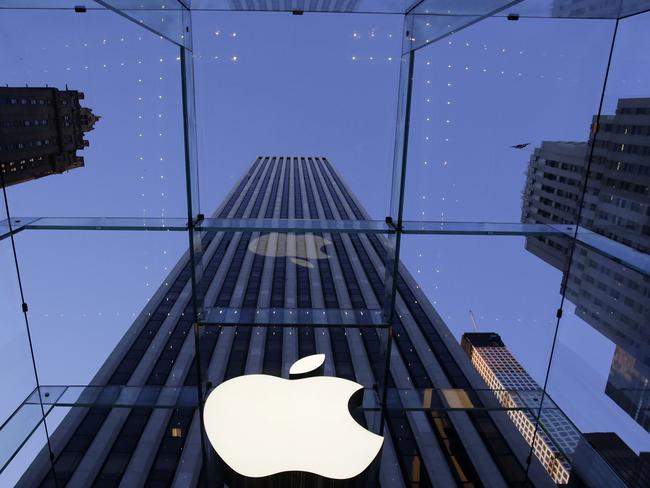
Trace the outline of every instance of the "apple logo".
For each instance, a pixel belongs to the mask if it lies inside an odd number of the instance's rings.
[[[326,250],[326,246],[332,244],[332,242],[320,236],[309,233],[302,235],[296,235],[297,244],[295,253],[291,255],[288,254],[288,250],[286,245],[273,249],[267,246],[266,250],[259,252],[258,247],[259,241],[262,236],[256,238],[251,240],[248,246],[248,250],[253,253],[273,257],[289,257],[292,262],[302,267],[313,268],[314,266],[310,261],[307,252],[307,242],[306,235],[313,239],[316,255],[313,259],[326,259],[330,258]],[[268,239],[275,235],[278,240],[280,235],[284,237],[288,234],[268,233]],[[284,247],[284,250],[277,248]],[[298,245],[300,239],[302,242]]]
[[[209,395],[204,407],[204,422],[208,439],[220,457],[235,473],[247,478],[260,478],[286,473],[309,473],[334,480],[348,480],[361,474],[369,467],[381,449],[383,438],[362,427],[350,414],[350,403],[360,404],[364,386],[352,381],[335,377],[316,376],[324,363],[325,354],[317,354],[297,360],[290,368],[290,379],[261,374],[239,376],[218,385]]]

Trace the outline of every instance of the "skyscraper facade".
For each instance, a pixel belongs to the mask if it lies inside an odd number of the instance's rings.
[[[89,145],[83,134],[93,129],[95,122],[100,118],[93,114],[91,110],[80,105],[80,100],[84,100],[84,93],[73,90],[62,90],[46,87],[0,87],[0,171],[5,187],[52,174],[58,174],[84,165],[84,158],[75,153]]]
[[[522,223],[537,223],[572,224],[576,222],[586,166],[587,143],[580,142],[543,141],[540,147],[535,149],[528,165],[526,184],[522,197]],[[526,249],[560,270],[564,270],[568,253],[568,239],[552,236],[537,236],[526,239]]]
[[[572,486],[583,486],[583,482],[590,486],[602,486],[626,488],[642,488],[650,485],[650,452],[642,452],[637,454],[625,444],[623,440],[616,434],[611,432],[599,432],[595,433],[585,433],[577,446],[574,458],[574,473],[579,473],[581,481]]]
[[[622,408],[639,424],[650,432],[650,369],[640,360],[618,345],[615,350],[605,389],[606,394],[611,398]]]
[[[526,481],[526,443],[491,394],[481,395],[474,391],[486,386],[408,271],[400,265],[388,382],[391,408],[387,409],[385,439],[378,471],[379,484],[386,487],[471,486],[519,486]],[[204,270],[198,286],[208,306],[216,310],[282,310],[335,314],[345,323],[345,311],[382,310],[386,239],[378,234],[335,233],[207,232],[202,236]],[[21,479],[19,487],[54,486],[55,481],[68,486],[196,486],[202,482],[201,427],[198,409],[91,408],[74,408],[51,436],[55,469],[51,471],[47,451],[42,451]],[[288,377],[288,368],[296,359],[319,352],[327,355],[323,373],[350,379],[372,388],[384,374],[386,362],[378,329],[347,327],[252,327],[243,322],[240,326],[206,326],[199,346],[202,359],[207,365],[204,380],[213,386],[238,375],[261,372]],[[93,379],[91,384],[145,386],[190,386],[198,384],[195,363],[189,258],[185,255],[174,268]],[[349,220],[368,219],[367,214],[326,157],[258,157],[214,214],[218,218],[247,218]],[[552,480],[535,459],[527,472],[532,486],[552,486]],[[468,410],[446,411],[441,391],[461,393]],[[421,408],[397,408],[406,401]]]
[[[571,466],[570,459],[581,437],[579,432],[548,396],[544,395],[541,388],[508,350],[498,334],[489,332],[481,333],[464,333],[461,340],[461,347],[468,355],[477,370],[503,406],[507,408],[511,419],[528,443],[534,445],[533,452],[557,484],[565,484],[569,481]],[[537,411],[542,401],[542,408],[539,418],[539,428],[535,429]]]
[[[650,99],[619,99],[615,115],[602,115],[599,121],[594,118],[589,142],[543,142],[531,157],[523,196],[522,219],[523,223],[577,224],[580,195],[585,187],[584,202],[579,224],[583,231],[594,232],[646,254],[650,252]],[[576,314],[615,343],[623,352],[633,359],[635,375],[618,374],[615,369],[621,362],[614,362],[607,393],[646,429],[650,427],[644,415],[639,415],[639,397],[645,397],[650,370],[650,333],[647,326],[650,321],[650,279],[609,258],[579,245],[575,250],[571,270],[567,274],[569,240],[560,237],[532,236],[527,238],[526,249],[563,272],[567,298],[576,306]],[[589,160],[589,176],[585,185]]]

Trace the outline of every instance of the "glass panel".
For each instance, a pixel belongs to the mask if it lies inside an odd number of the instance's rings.
[[[524,406],[529,410],[524,414],[468,418],[473,430],[489,449],[499,442],[505,457],[495,460],[495,468],[510,482],[528,476],[537,484],[550,475],[544,464],[544,456],[534,456],[531,466],[527,467],[527,458],[534,433],[552,343],[555,321],[554,314],[560,300],[557,294],[559,274],[526,251],[526,240],[524,236],[454,235],[404,235],[402,245],[403,280],[398,290],[397,311],[402,320],[409,319],[405,324],[405,333],[424,362],[424,366],[433,376],[436,388],[493,389],[495,394],[469,397],[474,405]],[[555,409],[555,403],[549,398],[542,406],[542,412]],[[460,431],[462,445],[467,442],[467,431]],[[499,390],[516,390],[516,394],[509,391],[504,393]]]
[[[12,414],[20,403],[36,386],[24,315],[21,306],[22,302],[15,269],[14,258],[10,240],[0,241],[0,308],[0,316],[2,320],[2,334],[0,338],[0,384],[3,390],[0,402],[0,426],[4,423]],[[4,465],[12,453],[5,452],[0,460],[0,467]],[[1,207],[0,216],[4,216],[4,200]],[[3,434],[1,428],[0,435],[16,436],[14,434]],[[29,295],[26,302],[30,303]],[[1,446],[6,445],[0,441]],[[19,254],[19,258],[25,257]],[[30,428],[36,428],[35,424]],[[38,413],[40,415],[40,407]]]
[[[577,1],[564,0],[560,1],[538,0],[527,0],[516,5],[507,11],[517,13],[522,16],[539,17],[572,18],[579,18],[592,19],[596,18],[613,19],[632,15],[646,11],[650,6],[647,0],[609,0],[606,2],[601,2],[597,0],[585,0]]]
[[[186,24],[186,8],[182,0],[165,0],[146,3],[130,0],[96,0],[98,4],[102,5],[131,20],[146,29],[174,43],[191,49],[191,37],[190,26]]]
[[[328,327],[339,327],[343,324],[352,324],[372,328],[385,328],[389,326],[384,321],[384,316],[381,310],[331,308],[327,309],[309,308],[295,309],[279,308],[243,308],[215,307],[205,311],[203,324],[208,326],[215,325],[236,324],[257,323],[262,324],[269,323],[276,324],[282,327],[291,327],[297,324],[307,324]]]
[[[35,403],[28,405],[21,405],[5,422],[0,428],[0,437],[2,442],[0,442],[0,474],[13,459],[17,452],[42,423],[43,418],[40,404],[36,401]],[[46,407],[46,412],[52,407]]]
[[[454,16],[459,15],[484,15],[509,5],[521,3],[517,1],[491,0],[478,2],[474,0],[455,1],[451,0],[423,0],[418,2],[414,2],[414,6],[408,11],[413,14],[428,14]]]
[[[463,222],[431,221],[407,221],[403,223],[404,233],[411,234],[438,234],[461,235],[563,235],[575,228],[572,226],[567,226],[563,229],[556,228],[550,225],[544,224],[512,223],[484,222]]]
[[[16,234],[16,242],[21,258],[21,274],[26,294],[29,298],[29,316],[38,369],[43,384],[88,384],[101,365],[126,334],[125,342],[131,341],[134,329],[129,329],[132,323],[141,323],[153,315],[159,323],[162,319],[153,308],[160,291],[156,291],[159,285],[164,290],[171,287],[164,285],[178,272],[175,265],[187,247],[186,235],[182,233],[103,233],[38,231]],[[63,361],[61,351],[70,351]],[[62,277],[66,278],[63,286]]]
[[[191,34],[184,27],[185,18],[184,13],[187,9],[183,0],[156,0],[156,2],[143,2],[139,0],[94,0],[87,5],[74,0],[31,0],[27,1],[15,0],[0,0],[0,8],[7,9],[36,10],[68,10],[77,14],[85,14],[89,12],[107,9],[130,20],[143,28],[176,44],[191,47]]]
[[[522,19],[518,22],[508,22],[504,19],[489,18],[446,39],[418,51],[416,58],[413,113],[411,124],[411,138],[405,209],[405,219],[417,221],[464,221],[550,223],[522,216],[522,194],[525,184],[526,162],[556,151],[572,152],[578,144],[560,145],[545,141],[555,140],[578,141],[588,136],[591,118],[597,111],[613,26],[611,21]],[[558,118],[568,104],[573,110]],[[576,35],[582,39],[581,43],[573,42]]]
[[[603,485],[615,474],[628,485],[644,479],[644,453],[650,451],[650,404],[647,386],[650,369],[650,336],[646,327],[650,323],[648,262],[650,249],[648,234],[648,195],[650,191],[650,102],[646,88],[650,75],[644,61],[633,47],[650,41],[650,13],[619,21],[600,113],[592,117],[590,134],[583,138],[584,154],[581,182],[586,190],[580,202],[580,226],[587,234],[573,247],[566,245],[567,253],[558,256],[558,264],[567,270],[561,278],[565,301],[555,349],[550,366],[548,391],[567,411],[584,434],[581,452],[577,450],[573,462],[575,469],[588,481],[600,476]],[[608,241],[609,254],[596,253],[592,244]],[[585,463],[594,463],[598,468],[590,473]]]
[[[195,408],[199,405],[196,393],[196,388],[189,386],[158,386],[154,385],[142,386],[115,385],[95,386],[51,386],[45,385],[40,388],[42,394],[43,402],[46,406],[66,407],[137,407],[160,408]],[[26,406],[39,404],[38,392],[34,391],[25,401]]]
[[[606,2],[600,2],[592,0],[584,0],[577,2],[573,2],[565,0],[558,1],[544,0],[527,0],[516,5],[508,11],[517,13],[523,16],[538,17],[579,18],[606,18],[615,19],[620,15],[622,6],[625,0],[609,0]],[[642,3],[646,0],[642,0],[637,3]]]
[[[448,235],[489,235],[502,236],[511,235],[534,236],[556,236],[560,239],[575,236],[581,245],[639,272],[646,275],[650,274],[650,257],[645,253],[636,250],[611,238],[584,227],[579,227],[576,233],[576,226],[563,224],[513,223],[473,222],[439,222],[411,221],[403,223],[405,234],[420,234],[431,235],[435,234]]]
[[[391,229],[384,221],[362,220],[345,220],[303,219],[243,219],[229,218],[225,219],[209,218],[199,222],[199,228],[206,231],[233,230],[231,229],[244,231],[248,230],[267,231],[281,230],[290,231],[316,231],[320,230],[324,231],[341,232],[362,233],[366,234],[375,233],[388,233]]]
[[[410,35],[406,37],[406,41],[404,47],[405,52],[423,47],[429,44],[438,42],[451,35],[482,20],[483,16],[473,15],[457,15],[453,16],[441,15],[436,16],[420,14],[409,15],[410,29]]]
[[[12,438],[5,437],[1,430],[2,440],[0,448],[3,452],[15,451],[15,455],[0,474],[0,484],[3,486],[15,486],[16,484],[39,451],[46,449],[47,441],[44,427],[42,423],[37,423],[42,419],[40,406],[29,405],[31,406],[23,406],[20,414],[20,418],[15,419],[15,426],[14,434],[20,434]],[[47,476],[47,469],[45,473]]]
[[[196,228],[200,231],[274,231],[278,230],[293,231],[326,231],[348,233],[380,233],[389,234],[393,229],[383,221],[359,220],[335,220],[275,219],[203,219],[196,224]],[[49,217],[31,218],[19,217],[12,220],[14,234],[25,228],[32,230],[113,230],[176,231],[188,231],[187,220],[183,218],[93,217]],[[9,227],[4,219],[0,224],[0,240],[9,236]]]
[[[299,167],[317,167],[316,158],[325,166],[328,173],[336,173],[362,207],[358,215],[339,216],[343,220],[355,218],[385,219],[391,178],[393,140],[395,132],[395,105],[399,72],[403,18],[399,16],[308,15],[302,16],[247,12],[220,13],[199,11],[193,14],[196,77],[197,113],[201,183],[201,207],[207,217],[258,217],[241,208],[243,215],[237,215],[238,203],[225,207],[228,199],[239,192],[238,188],[248,171],[254,180],[257,168],[264,171],[267,164],[278,167],[282,178],[306,181],[313,177]],[[331,218],[317,212],[289,215],[290,205],[275,214],[272,207],[269,218]],[[296,197],[301,189],[294,186]],[[305,203],[309,197],[306,193],[302,198]],[[318,189],[312,191],[318,200]],[[264,181],[265,173],[260,176],[260,183]],[[266,211],[262,205],[260,218]]]
[[[87,409],[74,409],[70,414],[52,421],[48,426],[59,433],[54,440],[57,478],[63,483],[76,482],[86,485],[95,479],[104,480],[118,473],[126,480],[136,474],[124,459],[137,458],[137,442],[132,442],[133,437],[146,436],[146,425],[160,425],[165,432],[173,412],[173,389],[157,392],[155,387],[186,387],[194,392],[194,401],[198,399],[196,388],[195,345],[192,329],[191,309],[188,305],[191,294],[186,254],[187,238],[186,233],[116,233],[52,232],[42,231],[17,236],[17,241],[27,259],[21,274],[34,297],[30,309],[34,326],[33,335],[38,367],[44,384],[72,384],[144,385],[136,395],[128,391],[117,396],[116,401],[151,402],[153,398],[162,402],[167,408],[152,411],[109,409],[100,405]],[[194,410],[188,413],[180,411],[181,431],[189,430]],[[96,464],[92,474],[79,469],[90,459]],[[38,467],[43,461],[39,456],[29,475],[39,477]],[[97,401],[108,401],[112,391],[106,389]],[[93,392],[84,390],[78,398],[84,400]],[[61,351],[69,351],[65,361],[61,360]],[[72,392],[67,390],[62,398],[69,398]],[[65,286],[61,286],[61,276],[66,276]],[[187,401],[180,393],[177,402]]]
[[[139,230],[176,231],[187,231],[187,220],[183,218],[172,218],[128,217],[124,218],[116,217],[42,217],[35,219],[26,219],[25,224],[29,229],[52,230]]]
[[[11,234],[19,232],[25,229],[28,224],[34,222],[39,219],[33,218],[29,218],[13,217],[10,222],[7,218],[0,220],[0,240],[10,237]]]
[[[209,10],[267,11],[301,12],[380,13],[404,13],[409,5],[416,0],[350,0],[338,1],[328,0],[324,1],[312,0],[284,0],[280,2],[263,1],[259,2],[252,2],[244,0],[192,0],[192,10],[200,11]]]
[[[52,407],[113,407],[117,408],[138,407],[150,409],[169,408],[197,408],[196,388],[188,387],[143,386],[114,385],[100,386],[50,386],[46,385],[41,387],[43,402],[48,413]],[[386,408],[397,411],[472,410],[476,409],[489,410],[525,411],[536,414],[543,394],[541,390],[470,389],[450,388],[408,389],[388,388]],[[365,411],[377,411],[381,409],[381,400],[375,387],[371,386],[363,388],[363,398],[359,407]],[[485,405],[473,399],[487,394],[502,398],[509,398],[509,401]],[[21,408],[40,405],[36,390],[26,398]],[[547,398],[543,406],[543,411],[553,412],[558,411],[558,406]],[[273,330],[273,326],[254,326],[255,329]],[[292,334],[297,334],[297,328],[292,327]],[[347,329],[346,334],[351,333],[353,329]],[[534,394],[537,398],[533,401]]]
[[[9,47],[1,61],[11,85],[51,85],[85,91],[88,106],[99,115],[83,168],[11,186],[8,190],[41,387],[37,392],[14,274],[0,275],[0,317],[8,324],[0,340],[3,396],[0,421],[0,484],[12,486],[32,459],[26,487],[55,482],[36,409],[45,401],[56,464],[56,483],[75,485],[216,485],[225,476],[205,438],[200,415],[206,393],[227,379],[254,372],[286,377],[293,361],[320,351],[326,354],[325,372],[363,385],[362,405],[352,413],[363,426],[386,437],[382,459],[366,485],[451,486],[490,483],[514,486],[572,482],[608,486],[642,476],[642,452],[650,451],[647,334],[650,269],[647,212],[647,80],[648,15],[607,21],[648,7],[645,1],[514,2],[314,1],[192,1],[163,1],[151,6],[128,0],[100,0],[120,14],[98,6],[79,8],[72,2],[0,2]],[[14,269],[7,215],[0,214],[0,269]],[[620,25],[600,121],[596,117],[614,24]],[[311,12],[390,13],[397,15],[315,15]],[[38,35],[25,40],[23,25],[33,26]],[[87,233],[82,230],[158,231],[154,232]]]
[[[650,450],[650,436],[647,431],[650,421],[650,394],[647,389],[650,355],[646,325],[650,317],[647,295],[650,291],[648,278],[607,258],[581,246],[576,246],[570,273],[566,279],[566,301],[551,366],[548,391],[589,439],[590,432],[612,432],[636,453]]]
[[[178,47],[110,11],[96,10],[81,14],[66,10],[43,10],[17,9],[5,11],[0,20],[0,28],[6,35],[5,47],[0,54],[0,63],[7,67],[3,82],[10,87],[49,87],[83,92],[85,96],[78,102],[99,117],[91,131],[83,133],[90,145],[76,151],[76,157],[84,157],[84,162],[78,161],[72,152],[60,157],[73,158],[61,168],[57,162],[55,172],[72,167],[69,171],[13,185],[8,188],[12,211],[16,216],[81,216],[186,217],[186,209],[180,73]],[[59,113],[66,107],[73,107],[76,102],[62,99],[57,103],[50,89],[44,88],[37,93],[24,92],[31,111],[21,109],[18,122],[29,123],[29,129],[42,136],[25,143],[57,148],[60,141],[65,147],[84,147],[72,134],[54,135],[55,122],[54,107],[60,101]],[[77,116],[72,112],[68,119],[59,121],[64,128],[76,126]],[[34,30],[27,44],[24,37],[23,25],[32,25]],[[27,158],[25,165],[38,163]]]
[[[408,17],[410,31],[407,35],[407,42],[405,46],[405,52],[423,47],[428,44],[438,41],[490,16],[497,15],[504,10],[520,3],[520,1],[496,0],[483,1],[479,2],[473,1],[454,1],[424,0],[416,3],[415,7],[410,10]]]

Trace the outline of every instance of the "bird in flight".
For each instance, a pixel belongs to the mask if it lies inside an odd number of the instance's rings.
[[[523,149],[527,147],[531,143],[520,143],[522,144],[517,144],[509,147],[516,149]]]

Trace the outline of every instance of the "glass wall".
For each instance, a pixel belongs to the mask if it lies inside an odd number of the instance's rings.
[[[10,87],[53,87],[84,92],[82,104],[101,117],[87,135],[83,167],[3,188],[0,216],[0,380],[5,394],[0,402],[0,484],[14,485],[33,460],[47,479],[68,482],[92,445],[98,450],[109,425],[116,434],[105,442],[97,480],[169,483],[173,477],[201,473],[196,483],[218,483],[217,456],[207,442],[201,416],[208,392],[228,379],[254,372],[286,377],[292,360],[326,350],[325,374],[355,380],[365,389],[353,416],[372,431],[392,436],[384,462],[415,486],[430,486],[419,446],[436,437],[460,485],[484,472],[457,451],[459,426],[468,421],[485,443],[506,483],[566,482],[576,476],[589,487],[636,479],[643,468],[638,454],[650,451],[648,403],[650,299],[650,92],[650,19],[647,2],[463,2],[290,2],[276,7],[246,2],[162,2],[144,7],[136,2],[102,0],[86,7],[67,2],[0,2],[2,83]],[[149,471],[139,475],[131,463],[138,439],[155,423],[165,427]],[[624,473],[601,447],[624,442],[631,469]],[[86,445],[59,444],[56,436],[73,425],[84,431]],[[495,428],[506,433],[507,450],[490,436]],[[490,332],[490,347],[477,345]]]

